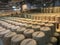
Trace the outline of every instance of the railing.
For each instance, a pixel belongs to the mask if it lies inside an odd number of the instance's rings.
[[[41,8],[41,12],[44,13],[60,13],[60,7],[44,7],[46,8]]]
[[[59,18],[60,20],[60,13],[39,13],[35,14],[32,14],[24,15],[26,19],[27,18],[37,20],[42,20],[42,21],[46,20],[51,21],[58,21],[56,22],[60,23]]]

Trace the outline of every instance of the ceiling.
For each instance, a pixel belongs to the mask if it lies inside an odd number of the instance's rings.
[[[8,1],[12,1],[10,0],[0,0],[2,2],[7,3]]]

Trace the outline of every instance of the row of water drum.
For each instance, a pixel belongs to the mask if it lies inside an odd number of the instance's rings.
[[[43,20],[53,21],[57,21],[57,23],[60,23],[59,18],[60,20],[60,15],[58,14],[53,13],[55,14],[43,13],[42,14],[38,14],[26,15],[24,16],[27,17],[28,15],[28,19],[29,18],[37,20],[40,20],[45,21]]]
[[[0,41],[3,42],[4,45],[57,45],[57,41],[59,40],[59,35],[60,34],[56,33],[56,27],[55,26],[57,25],[50,23],[43,23],[39,22],[42,24],[45,24],[43,25],[39,25],[38,23],[38,25],[35,23],[32,24],[28,23],[27,24],[24,20],[24,24],[23,22],[12,21],[11,19],[1,19],[0,22]],[[17,25],[16,26],[16,24],[17,24]],[[48,25],[49,25],[49,26],[48,27]]]
[[[6,21],[13,24],[12,24],[19,25],[19,23],[35,24],[34,23],[39,25],[44,25],[44,23],[52,23],[55,24],[56,28],[59,28],[60,26],[59,23],[57,21],[48,21],[48,20],[45,20],[43,21],[43,20],[32,20],[32,19],[26,19],[26,18],[18,18],[18,17],[8,17],[7,19],[8,19],[8,20],[4,20]],[[4,19],[6,19],[6,17]],[[14,20],[15,22],[13,22]],[[8,21],[8,20],[10,20]],[[17,23],[18,22],[18,23]]]

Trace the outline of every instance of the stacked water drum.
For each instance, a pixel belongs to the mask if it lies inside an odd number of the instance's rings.
[[[54,45],[55,44],[55,42],[53,42],[52,40],[56,39],[56,38],[52,38],[52,36],[57,37],[54,34],[56,32],[56,22],[55,21],[48,21],[47,19],[46,21],[42,21],[42,20],[30,20],[30,19],[25,19],[25,18],[17,18],[17,17],[4,18],[4,19],[0,20],[0,28],[1,29],[0,32],[2,33],[0,35],[3,35],[3,38],[2,38],[3,39],[2,42],[4,43],[4,45]],[[8,33],[5,33],[6,32],[6,30],[9,30],[9,31],[7,31]],[[7,42],[7,41],[9,41]],[[50,19],[49,19],[50,20]],[[3,28],[3,29],[2,29]],[[4,33],[4,34],[3,33]],[[17,33],[17,34],[16,34]],[[56,42],[57,42],[57,41]]]

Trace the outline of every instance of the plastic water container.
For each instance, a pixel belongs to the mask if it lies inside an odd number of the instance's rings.
[[[22,24],[19,26],[24,27],[28,24],[24,23],[20,23]]]
[[[60,34],[56,32],[55,32],[53,36],[57,38],[59,38],[60,36]]]
[[[51,35],[51,29],[48,27],[42,27],[41,26],[40,31],[44,32],[46,37],[45,36],[46,43],[49,42]]]
[[[54,45],[52,43],[48,43],[47,45]]]
[[[53,45],[57,45],[57,38],[53,37],[52,36],[50,41]]]
[[[59,44],[60,42],[60,34],[56,32],[54,33],[54,37],[58,38],[57,39],[57,44]]]
[[[19,34],[15,35],[14,37],[12,37],[11,41],[11,45],[20,45],[21,41],[25,39],[25,36],[21,34]]]
[[[25,37],[28,38],[32,38],[32,33],[33,35],[34,31],[33,29],[26,29],[24,32]]]
[[[38,23],[38,25],[42,27],[45,26],[45,23]]]
[[[5,34],[10,32],[10,30],[3,30],[5,31],[1,31],[0,34],[0,38],[2,38]]]
[[[3,42],[1,37],[0,40],[0,45],[3,45]],[[1,27],[0,28],[0,32],[4,31],[5,29]]]
[[[25,29],[32,29],[32,25],[28,25],[28,23],[25,27],[27,28]]]
[[[44,20],[46,21],[42,21],[42,23],[48,23],[48,20]]]
[[[6,30],[5,28],[1,27],[0,28],[0,32]]]
[[[37,41],[37,45],[46,45],[45,42],[46,42],[45,37],[45,33],[40,31],[36,31],[38,32],[34,32],[32,35],[34,40],[35,39]]]
[[[37,45],[37,42],[33,39],[26,39],[22,41],[20,45]]]
[[[2,30],[4,31],[0,31],[0,44],[4,45],[3,44],[3,38],[5,34],[10,32],[10,30]]]
[[[16,33],[19,34],[23,34],[23,32],[27,29],[25,27],[21,27],[21,28],[16,30]]]
[[[7,29],[11,29],[10,30],[14,27],[16,26],[14,25],[9,24],[7,27]]]
[[[53,36],[53,35],[56,31],[56,29],[54,25],[55,24],[48,23],[46,24],[45,25],[45,26],[50,28],[51,30],[51,36]]]
[[[10,33],[5,34],[3,38],[3,44],[6,45],[11,45],[11,38],[15,35],[17,34],[14,32],[8,32]]]
[[[55,29],[57,29],[58,22],[54,21],[50,21],[47,23],[51,23],[54,24]]]
[[[59,25],[59,30],[60,28],[60,23]]]
[[[11,29],[11,31],[16,32],[17,29],[21,29],[20,28],[19,26],[12,26]]]
[[[40,26],[36,25],[32,25],[32,29],[35,31],[40,31]]]
[[[7,30],[8,29],[11,29],[12,25],[10,24],[6,25]]]

